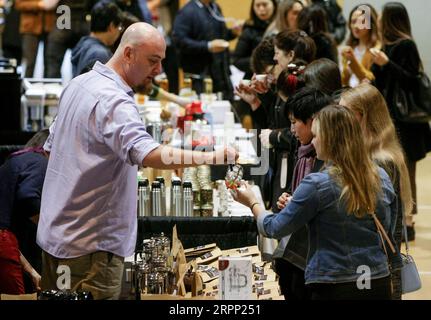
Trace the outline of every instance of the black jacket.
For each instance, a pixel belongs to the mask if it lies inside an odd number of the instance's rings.
[[[185,73],[189,73],[202,76],[200,77],[210,76],[213,80],[214,91],[221,91],[225,93],[231,93],[227,96],[232,96],[233,89],[229,77],[230,73],[229,68],[230,63],[229,52],[227,49],[223,52],[215,54],[211,53],[208,48],[208,43],[215,39],[233,40],[236,36],[226,26],[224,22],[219,21],[222,17],[221,9],[215,2],[210,3],[211,10],[197,0],[191,0],[179,11],[174,22],[173,31],[173,40],[176,48],[179,54],[180,65]]]
[[[244,79],[250,79],[253,73],[251,69],[251,58],[253,50],[258,46],[262,39],[266,29],[270,25],[266,22],[256,19],[255,21],[246,23],[244,27],[241,35],[238,40],[238,42],[233,55],[233,62],[236,67],[245,73]]]
[[[336,0],[313,0],[313,3],[321,6],[326,12],[327,16],[329,31],[334,38],[337,44],[341,44],[345,38],[347,22],[342,13],[342,11]]]
[[[112,53],[110,49],[106,46],[99,40],[93,37],[89,36],[84,36],[73,49],[72,52],[71,63],[72,61],[73,78],[79,75],[87,72],[91,70],[94,65],[96,61],[98,61],[104,64],[112,57]]]
[[[279,197],[282,193],[287,191],[292,179],[294,166],[294,151],[296,148],[296,139],[290,131],[291,123],[287,115],[288,114],[286,109],[288,105],[287,103],[278,98],[274,106],[269,109],[269,128],[273,130],[270,136],[270,143],[274,147],[270,149],[270,165],[273,171],[271,197],[272,210],[275,212],[279,211],[276,204]],[[283,174],[283,167],[285,163],[287,165],[286,174]],[[286,181],[283,187],[282,181]]]
[[[385,46],[384,50],[390,60],[388,64],[382,67],[373,64],[372,71],[375,76],[375,85],[383,94],[388,104],[389,111],[394,115],[393,111],[395,107],[392,103],[395,91],[395,85],[396,83],[407,91],[413,89],[415,85],[417,76],[421,67],[421,59],[416,45],[413,40],[405,39],[394,44]],[[394,119],[394,123],[398,132],[401,143],[407,157],[412,161],[417,161],[424,158],[427,152],[431,151],[431,131],[428,123],[402,123]]]
[[[315,59],[326,58],[331,60],[338,64],[338,53],[337,48],[335,43],[329,34],[319,33],[310,36],[314,41],[316,45],[316,54]]]

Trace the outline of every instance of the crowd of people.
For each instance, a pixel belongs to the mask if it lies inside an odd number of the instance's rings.
[[[252,0],[249,20],[228,28],[220,7],[214,0],[191,0],[179,10],[177,1],[73,1],[76,28],[61,30],[53,26],[54,6],[72,1],[15,1],[15,8],[21,12],[23,59],[27,78],[32,76],[38,41],[45,41],[45,77],[59,77],[64,51],[71,47],[74,78],[65,89],[60,102],[59,114],[47,137],[12,156],[0,170],[11,182],[1,183],[0,248],[9,248],[0,252],[0,291],[18,293],[25,292],[22,269],[29,273],[35,288],[53,289],[56,284],[56,269],[59,264],[73,266],[72,284],[75,289],[89,289],[99,299],[118,298],[125,258],[133,252],[136,230],[136,167],[140,165],[167,168],[185,165],[163,165],[161,159],[164,148],[155,143],[147,133],[134,106],[133,93],[163,92],[152,81],[162,70],[168,75],[171,93],[178,91],[178,65],[193,81],[193,88],[198,94],[204,90],[204,78],[212,77],[215,92],[234,102],[242,117],[250,117],[259,137],[258,147],[268,149],[270,167],[266,175],[254,177],[263,192],[266,207],[261,207],[247,184],[233,193],[234,198],[250,208],[256,218],[259,233],[280,240],[273,256],[273,265],[279,277],[280,288],[286,299],[401,299],[400,251],[402,241],[414,240],[414,216],[417,212],[416,183],[416,165],[431,149],[430,123],[408,123],[397,117],[395,97],[397,88],[412,92],[423,66],[412,32],[408,13],[403,3],[391,2],[384,5],[378,18],[377,10],[369,5],[370,27],[364,29],[362,6],[354,6],[346,22],[336,1]],[[38,222],[37,242],[43,251],[27,261],[24,256],[33,256],[19,226],[31,219],[33,229]],[[371,269],[371,290],[360,290],[357,286],[357,268],[364,265]],[[193,165],[217,157],[237,156],[232,149],[217,153],[192,153]],[[229,78],[231,63],[245,73],[244,80],[234,89]],[[378,223],[383,226],[395,251],[389,254],[377,231]],[[237,48],[230,54],[228,41],[238,37]],[[401,232],[404,219],[409,232],[406,239]],[[175,94],[170,99],[181,102]]]

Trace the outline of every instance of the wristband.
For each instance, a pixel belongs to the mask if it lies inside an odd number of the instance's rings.
[[[253,209],[255,205],[260,205],[258,204],[260,203],[256,202],[252,204],[250,208],[253,213]]]

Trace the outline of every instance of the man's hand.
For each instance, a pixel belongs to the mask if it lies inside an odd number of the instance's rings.
[[[236,160],[239,158],[239,154],[237,150],[235,148],[231,147],[225,147],[223,148],[213,152],[213,159],[212,163],[215,164],[235,164]]]
[[[221,39],[216,39],[209,42],[209,51],[213,53],[219,53],[225,51],[229,46],[229,42],[225,40]]]

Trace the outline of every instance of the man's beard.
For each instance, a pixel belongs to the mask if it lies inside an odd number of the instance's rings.
[[[152,92],[153,88],[153,85],[151,81],[150,83],[146,84],[141,84],[133,87],[134,92],[139,94],[148,95]]]

